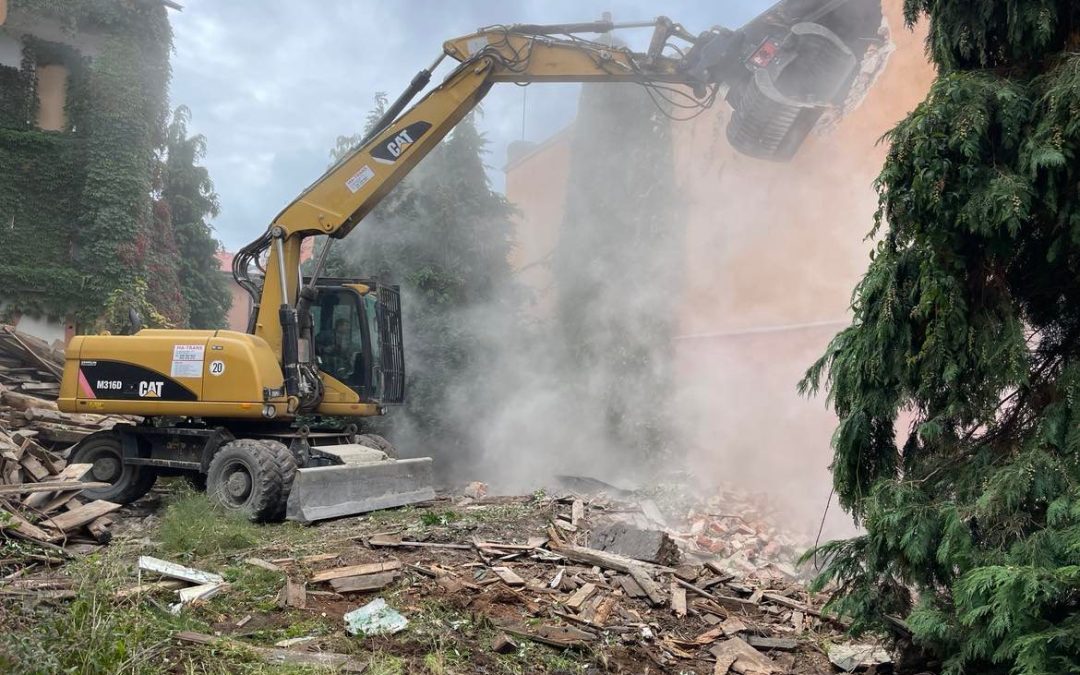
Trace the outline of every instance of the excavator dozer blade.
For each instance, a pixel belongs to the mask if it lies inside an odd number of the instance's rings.
[[[288,499],[286,513],[287,519],[303,523],[413,504],[434,499],[431,458],[392,460],[381,452],[357,445],[319,447],[320,454],[326,454],[341,460],[341,464],[297,469]]]

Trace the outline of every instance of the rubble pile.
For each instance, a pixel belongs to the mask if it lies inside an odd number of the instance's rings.
[[[273,559],[247,558],[244,563],[283,575],[278,607],[340,616],[342,630],[385,648],[387,636],[404,631],[432,600],[450,604],[496,632],[484,648],[491,653],[514,653],[525,640],[601,660],[607,672],[667,672],[759,675],[812,672],[837,672],[837,668],[887,668],[888,655],[875,645],[850,645],[843,635],[845,623],[820,611],[828,596],[810,594],[801,581],[784,571],[782,537],[748,514],[723,533],[709,520],[705,527],[726,555],[702,552],[697,536],[676,528],[656,525],[652,518],[665,518],[649,499],[642,505],[602,495],[549,498],[538,508],[547,522],[513,526],[509,540],[495,540],[489,533],[453,537],[454,526],[425,531],[402,530],[354,535],[351,546],[334,553]],[[527,498],[470,496],[454,504],[469,513],[526,503]],[[318,635],[282,641],[290,653],[339,660],[345,656],[322,651]],[[245,645],[227,635],[184,634],[176,636],[185,643]],[[831,644],[842,648],[835,659],[831,662]]]

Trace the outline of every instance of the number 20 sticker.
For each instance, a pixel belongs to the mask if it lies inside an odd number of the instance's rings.
[[[215,360],[210,363],[209,369],[209,373],[213,376],[219,376],[223,374],[225,370],[225,365],[223,361],[219,360]]]

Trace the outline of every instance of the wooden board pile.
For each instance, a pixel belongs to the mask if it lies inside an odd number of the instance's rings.
[[[55,399],[59,392],[59,384],[64,365],[63,345],[51,346],[42,340],[17,331],[9,325],[0,325],[0,383],[10,390],[25,393],[44,398]]]
[[[60,457],[17,433],[10,436],[0,436],[0,511],[0,535],[63,547],[68,552],[86,552],[110,541],[112,520],[108,516],[122,505],[102,500],[85,501],[78,496],[84,489],[106,487],[107,483],[83,482],[93,466],[89,464],[67,465]]]
[[[58,395],[64,364],[63,347],[47,345],[44,341],[16,331],[10,326],[0,325],[0,425],[4,432],[19,431],[25,436],[33,436],[37,443],[53,450],[64,450],[95,431],[110,428],[118,422],[132,420],[128,417],[62,413],[58,410],[54,401]]]
[[[65,458],[70,447],[92,433],[130,419],[118,416],[71,414],[60,412],[55,402],[42,396],[56,398],[63,366],[63,352],[29,336],[18,333],[9,326],[0,326],[0,531],[5,535],[64,547],[69,550],[92,548],[110,541],[112,520],[107,516],[121,506],[110,502],[81,500],[79,496],[82,490],[105,484],[82,482],[91,468],[89,464],[67,465]]]
[[[65,413],[58,410],[55,402],[7,389],[0,389],[0,426],[5,433],[16,431],[33,438],[41,445],[60,451],[65,450],[96,431],[112,428],[115,424],[138,419],[130,416]]]

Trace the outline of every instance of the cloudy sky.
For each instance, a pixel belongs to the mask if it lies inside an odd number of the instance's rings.
[[[184,103],[193,110],[192,130],[208,137],[207,164],[221,199],[222,211],[214,226],[230,251],[257,237],[277,212],[325,169],[337,135],[357,133],[377,91],[386,91],[392,100],[419,70],[435,59],[446,39],[472,32],[481,26],[502,23],[556,23],[592,20],[611,10],[616,21],[647,20],[663,13],[696,33],[717,24],[738,26],[772,4],[772,0],[726,0],[722,2],[625,0],[467,0],[455,2],[431,0],[182,0],[183,12],[170,12],[175,34],[171,98],[173,105]],[[524,109],[524,137],[535,142],[546,138],[573,120],[577,99],[577,85],[544,85],[529,86],[523,102],[522,88],[498,84],[485,99],[480,126],[490,142],[488,162],[493,185],[499,190],[507,143],[522,138]],[[647,44],[649,30],[621,31],[619,36],[637,48]],[[449,60],[436,72],[433,82],[441,80],[451,69]]]

